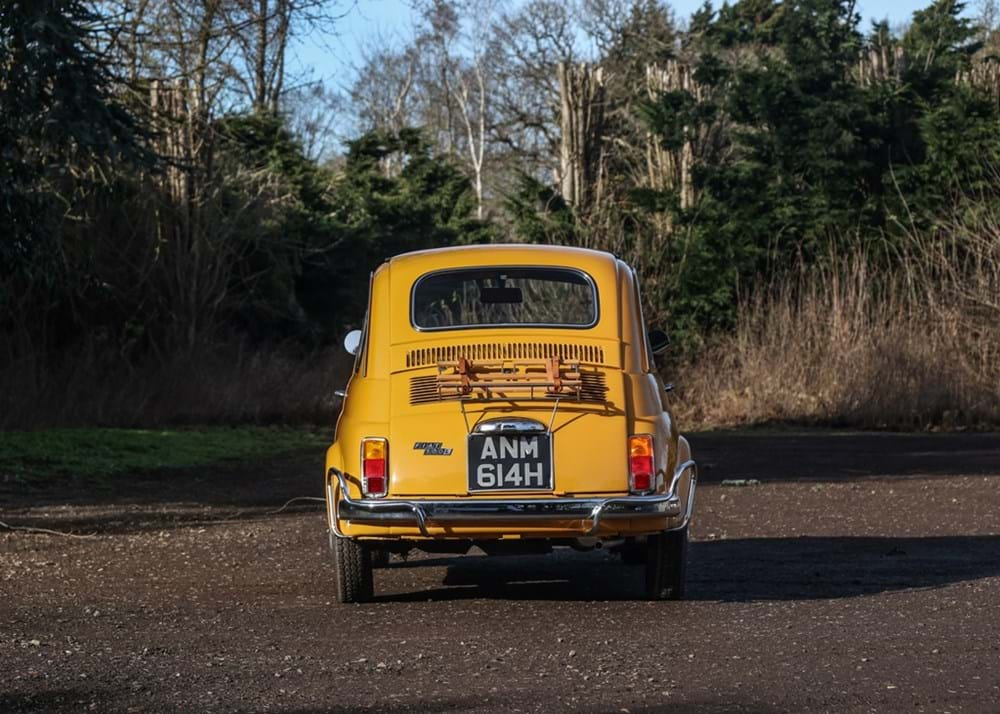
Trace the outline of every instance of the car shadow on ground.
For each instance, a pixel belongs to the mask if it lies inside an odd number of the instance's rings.
[[[1000,576],[1000,536],[908,537],[832,537],[756,538],[692,542],[686,599],[700,601],[755,601],[833,599],[855,597],[918,588],[930,588]],[[643,567],[625,566],[619,559],[601,551],[590,553],[559,553],[547,556],[465,557],[437,558],[392,564],[376,574],[378,601],[401,601],[471,599],[576,600],[628,600],[641,598],[643,590]],[[405,570],[422,565],[446,568],[441,586],[414,592],[405,591]]]

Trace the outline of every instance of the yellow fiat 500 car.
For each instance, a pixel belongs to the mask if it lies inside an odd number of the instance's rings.
[[[575,248],[527,245],[487,245],[431,250],[400,255],[382,264],[372,276],[365,328],[347,335],[344,346],[357,357],[333,443],[325,456],[327,517],[340,602],[364,601],[373,597],[373,565],[386,562],[391,552],[465,553],[473,544],[488,554],[543,553],[556,546],[611,548],[629,563],[645,566],[645,596],[654,599],[680,599],[684,593],[688,532],[696,486],[696,465],[668,410],[665,387],[654,367],[653,356],[668,344],[664,332],[644,330],[635,270],[609,253]]]

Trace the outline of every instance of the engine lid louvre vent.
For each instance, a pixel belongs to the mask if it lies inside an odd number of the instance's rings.
[[[476,343],[461,345],[447,345],[409,350],[406,355],[406,367],[419,367],[454,361],[464,358],[475,361],[534,359],[544,359],[559,358],[565,362],[574,362],[596,364],[604,364],[604,349],[598,346],[562,343],[519,342],[496,342],[492,343]]]

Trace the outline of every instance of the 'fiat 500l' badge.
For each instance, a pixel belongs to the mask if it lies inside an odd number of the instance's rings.
[[[414,446],[414,450],[422,450],[425,455],[436,455],[447,456],[452,454],[453,450],[450,448],[443,447],[442,442],[415,442]]]

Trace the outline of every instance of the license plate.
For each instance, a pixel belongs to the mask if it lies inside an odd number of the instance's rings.
[[[551,434],[539,434],[470,434],[468,440],[468,491],[552,491],[552,463]]]

